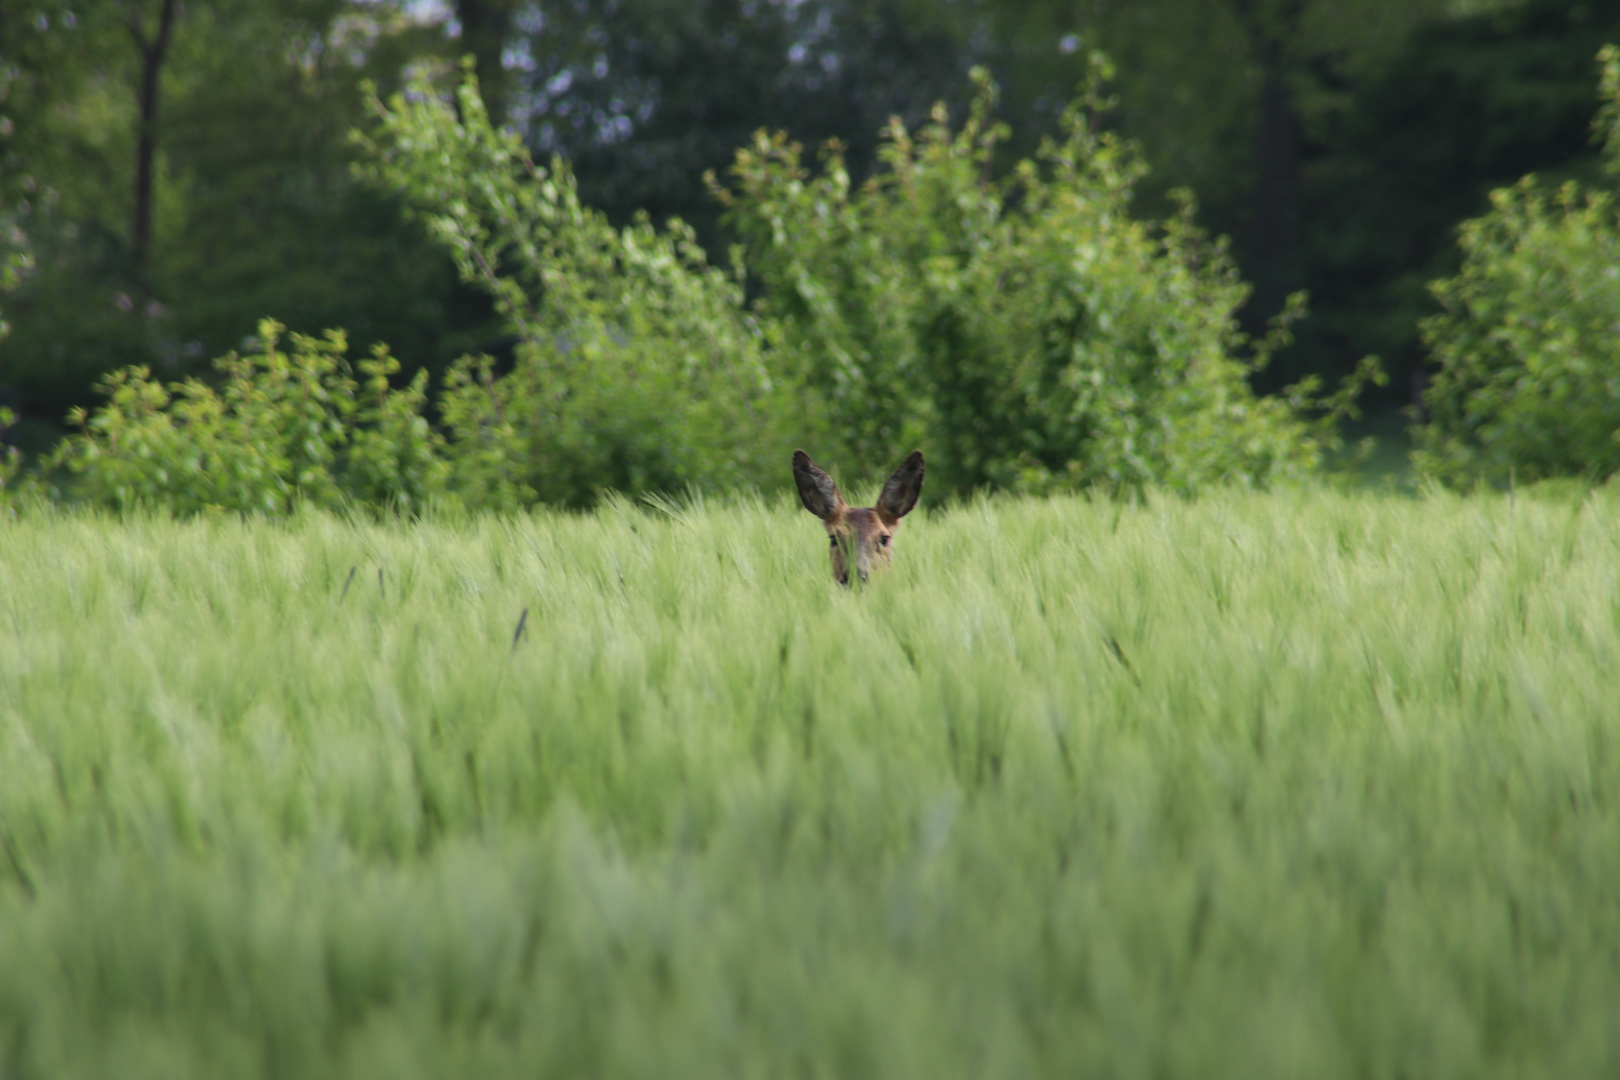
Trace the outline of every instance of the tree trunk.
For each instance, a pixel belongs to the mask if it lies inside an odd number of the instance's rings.
[[[1269,319],[1282,309],[1286,297],[1301,284],[1300,217],[1301,124],[1291,85],[1288,45],[1297,38],[1304,7],[1302,0],[1287,0],[1262,7],[1253,0],[1233,0],[1233,11],[1244,30],[1261,76],[1254,149],[1256,170],[1249,227],[1247,271],[1254,288],[1244,319],[1252,333],[1263,330]]]
[[[456,10],[461,29],[461,42],[465,50],[473,55],[482,100],[493,125],[498,127],[504,122],[510,81],[503,63],[503,52],[511,30],[515,3],[511,0],[457,0]]]
[[[1283,301],[1299,282],[1300,211],[1300,122],[1282,61],[1280,44],[1274,41],[1263,44],[1261,59],[1263,70],[1256,141],[1256,167],[1251,244],[1255,298],[1264,317],[1268,318],[1282,307]]]
[[[149,36],[138,13],[130,15],[128,27],[141,56],[132,235],[132,267],[137,285],[144,291],[149,291],[149,269],[153,229],[154,176],[160,77],[175,18],[177,0],[162,0],[156,31]]]

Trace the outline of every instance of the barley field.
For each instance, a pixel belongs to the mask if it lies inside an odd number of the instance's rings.
[[[596,513],[378,524],[313,515],[282,524],[30,512],[0,523],[0,1077],[520,1077],[1609,1078],[1620,1067],[1620,491],[1405,497],[1323,490],[1147,502],[989,500],[911,515],[896,540],[895,572],[857,592],[832,583],[821,526],[785,497],[650,507],[615,503]]]

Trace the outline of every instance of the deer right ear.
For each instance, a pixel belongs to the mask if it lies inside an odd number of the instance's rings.
[[[792,458],[794,479],[802,502],[808,511],[825,521],[840,517],[847,507],[833,479],[814,463],[802,449],[795,451]]]
[[[920,450],[915,450],[894,471],[882,487],[876,508],[881,518],[891,527],[914,508],[919,498],[925,473],[924,456]]]

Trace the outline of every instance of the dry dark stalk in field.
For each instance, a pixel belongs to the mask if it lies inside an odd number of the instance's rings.
[[[11,832],[8,829],[0,833],[0,839],[3,839],[3,847],[14,878],[31,901],[37,896],[37,890],[31,874],[27,870],[20,850]]]
[[[357,573],[357,566],[352,566],[347,576],[339,597],[340,603],[345,599],[351,585]]]
[[[522,639],[526,631],[526,622],[529,609],[526,607],[521,610],[520,616],[513,634],[511,646],[511,651],[514,652]]]
[[[1131,677],[1138,689],[1142,689],[1142,681],[1135,668],[1115,636],[1109,635],[1107,639],[1107,643],[1117,660]]]
[[[883,484],[875,508],[852,508],[847,505],[832,478],[815,464],[803,450],[795,450],[792,460],[795,481],[804,507],[824,521],[829,537],[833,574],[840,584],[848,586],[851,561],[859,578],[864,583],[874,565],[886,568],[891,564],[891,541],[901,519],[914,508],[919,498],[924,476],[924,458],[921,450],[913,451]]]

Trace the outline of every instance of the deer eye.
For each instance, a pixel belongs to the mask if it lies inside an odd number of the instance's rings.
[[[839,543],[839,539],[837,536],[833,536],[829,538],[830,540],[830,547],[836,548]]]
[[[885,547],[889,545],[891,537],[888,535],[882,535],[879,540],[880,546]]]

